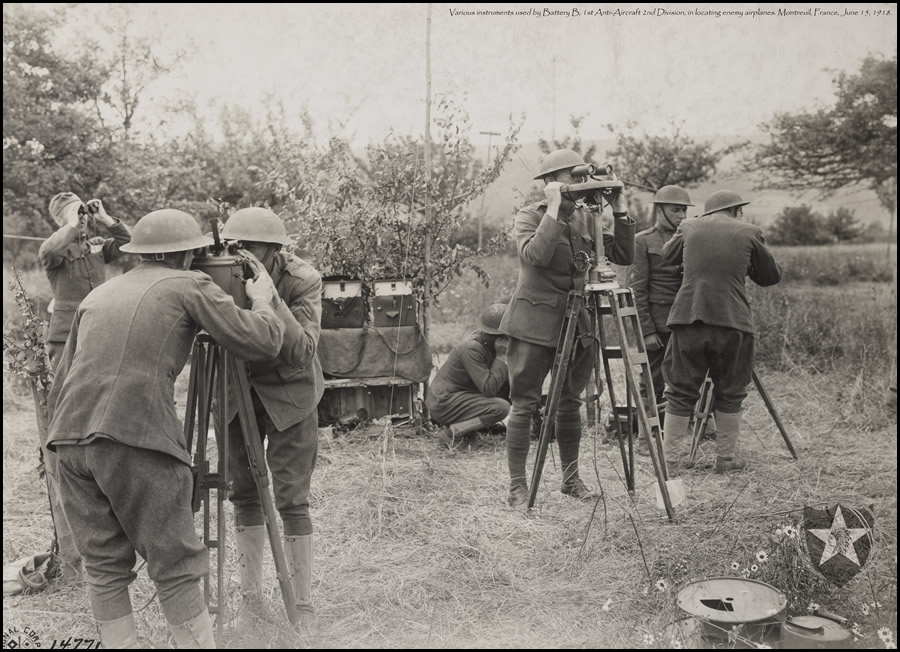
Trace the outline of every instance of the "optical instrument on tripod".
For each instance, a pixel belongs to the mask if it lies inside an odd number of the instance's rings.
[[[249,377],[245,361],[239,360],[205,334],[199,334],[195,340],[192,351],[185,422],[185,431],[189,450],[193,447],[195,423],[197,432],[197,442],[193,465],[195,480],[192,507],[195,512],[202,508],[204,521],[203,540],[208,549],[217,553],[216,598],[212,603],[209,575],[204,580],[204,593],[210,614],[217,617],[217,632],[220,637],[226,616],[225,561],[226,521],[224,511],[224,502],[231,484],[228,461],[229,427],[229,385],[233,386],[244,443],[259,496],[288,621],[295,626],[299,618],[285,554],[279,534],[275,506],[269,487],[268,471],[252,402]],[[235,247],[222,245],[216,220],[212,220],[214,243],[205,254],[195,258],[191,267],[205,272],[242,307],[248,305],[244,283],[250,276],[248,263]],[[217,413],[212,421],[216,434],[218,458],[215,472],[211,470],[208,454],[208,431],[213,410]],[[210,519],[215,503],[216,531],[212,536]],[[214,490],[216,495],[214,504],[211,494]]]
[[[585,272],[584,290],[570,290],[551,374],[551,379],[531,481],[528,508],[534,506],[564,385],[575,344],[578,316],[584,308],[590,313],[591,331],[579,337],[593,340],[594,370],[596,387],[603,387],[600,376],[602,369],[606,382],[606,389],[614,416],[622,409],[617,404],[610,363],[614,359],[621,359],[624,364],[628,414],[632,404],[636,407],[640,427],[648,435],[650,454],[663,504],[669,518],[673,519],[675,514],[669,490],[683,498],[681,479],[670,480],[663,450],[661,432],[646,350],[632,291],[618,285],[614,271],[608,264],[603,245],[602,206],[622,190],[624,184],[616,179],[611,166],[604,166],[602,175],[597,175],[594,166],[579,166],[571,171],[572,176],[590,176],[585,183],[563,185],[559,192],[572,201],[581,200],[593,209],[594,253],[592,261],[576,261],[576,270]],[[628,491],[634,491],[634,446],[631,428],[623,429],[619,418],[614,421]],[[618,346],[610,346],[603,320],[604,315],[612,316],[613,328]],[[642,397],[638,389],[638,373],[643,373],[647,386],[647,398]]]

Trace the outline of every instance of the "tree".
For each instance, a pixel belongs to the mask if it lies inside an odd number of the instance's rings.
[[[162,140],[154,133],[131,139],[137,107],[148,84],[171,69],[184,55],[175,52],[173,61],[166,63],[154,52],[159,40],[137,38],[128,32],[131,10],[127,7],[105,8],[101,17],[122,26],[121,37],[107,57],[97,45],[79,39],[69,50],[56,47],[57,39],[75,24],[70,5],[49,11],[15,4],[4,4],[4,113],[3,122],[4,162],[3,183],[4,231],[15,234],[45,236],[56,227],[46,210],[51,195],[70,189],[85,199],[101,197],[111,213],[132,222],[149,211],[164,206],[183,207],[178,201],[200,204],[210,195],[200,194],[209,184],[196,179],[210,177],[208,169],[192,165],[197,156],[183,142]],[[16,258],[20,253],[13,241],[5,241],[4,254]]]
[[[158,79],[177,69],[188,56],[188,50],[179,49],[164,57],[160,45],[163,39],[162,35],[140,35],[135,32],[134,6],[128,3],[119,3],[105,7],[101,15],[101,26],[118,37],[109,61],[111,73],[108,85],[110,91],[105,99],[118,118],[124,138],[129,139],[137,110],[149,86]]]
[[[719,160],[743,145],[735,145],[717,149],[710,142],[697,141],[683,134],[678,124],[670,126],[670,135],[650,135],[646,133],[637,133],[635,123],[628,123],[623,131],[611,124],[607,127],[616,137],[616,147],[608,153],[608,159],[618,176],[628,185],[646,193],[655,193],[660,187],[673,184],[688,188],[694,187],[714,176]],[[644,208],[641,196],[629,194],[630,212],[643,228],[652,224],[651,210]]]
[[[804,191],[815,187],[826,197],[841,188],[855,184],[866,185],[880,194],[885,183],[897,177],[897,62],[896,55],[890,61],[867,57],[856,75],[839,72],[834,79],[837,98],[834,107],[795,114],[780,113],[761,127],[771,138],[770,142],[758,148],[750,160],[751,167],[769,172],[766,182],[767,186]]]
[[[381,278],[410,278],[419,297],[425,294],[424,248],[427,232],[431,234],[431,298],[436,299],[453,278],[472,268],[485,283],[489,279],[476,262],[476,250],[458,243],[456,236],[467,217],[465,207],[497,176],[515,149],[519,125],[511,124],[508,137],[489,167],[474,159],[474,148],[468,138],[469,124],[467,113],[445,99],[439,103],[431,186],[432,198],[431,224],[426,226],[423,216],[426,191],[423,144],[419,138],[391,136],[383,144],[368,146],[365,158],[356,156],[345,141],[334,137],[323,151],[312,147],[309,139],[297,134],[279,141],[275,165],[262,176],[260,191],[272,197],[272,206],[285,217],[298,242],[324,275],[349,275],[367,282]],[[479,255],[491,254],[502,244],[503,236],[485,246]]]
[[[837,242],[847,242],[856,240],[862,235],[863,229],[861,225],[855,216],[855,211],[845,207],[841,207],[829,213],[825,218],[825,228]]]
[[[3,194],[4,228],[20,234],[44,235],[48,228],[55,228],[46,210],[49,197],[56,192],[70,190],[90,196],[111,168],[110,140],[105,129],[89,108],[102,94],[101,88],[108,74],[106,67],[89,54],[69,59],[52,46],[55,31],[63,25],[64,10],[45,12],[13,4],[3,4]]]
[[[820,245],[834,242],[834,237],[829,231],[825,219],[820,214],[815,212],[807,205],[802,205],[798,207],[786,207],[778,216],[769,229],[768,238],[771,244],[782,245]]]
[[[834,78],[836,99],[833,107],[794,114],[780,113],[761,127],[771,141],[759,147],[745,163],[747,168],[764,173],[763,183],[768,187],[802,191],[816,188],[823,197],[847,186],[862,185],[875,191],[885,209],[892,213],[896,208],[897,150],[897,61],[896,53],[891,60],[865,57],[857,74],[838,73]]]

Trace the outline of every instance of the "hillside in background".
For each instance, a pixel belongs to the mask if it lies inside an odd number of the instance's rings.
[[[881,206],[874,192],[866,189],[844,189],[825,199],[813,191],[800,195],[780,190],[757,188],[757,183],[739,168],[740,154],[727,157],[720,163],[716,179],[689,191],[696,206],[688,211],[688,216],[700,215],[703,201],[715,191],[727,188],[735,191],[752,203],[745,211],[745,217],[762,226],[768,226],[785,207],[807,204],[820,213],[825,214],[842,206],[856,211],[856,217],[864,224],[879,222],[887,229],[889,215]],[[530,190],[542,188],[542,183],[531,180],[538,170],[543,154],[536,142],[523,145],[506,166],[500,176],[487,190],[484,201],[487,223],[498,226],[511,221],[518,207],[523,204]],[[613,139],[592,141],[597,147],[595,162],[604,162],[606,153],[616,145]],[[633,189],[627,189],[628,194],[637,193],[644,202],[649,201],[651,194]],[[730,137],[722,140],[722,144],[732,144],[749,138]],[[477,199],[470,208],[472,215],[477,215],[482,200]],[[484,161],[487,151],[483,146],[475,156]],[[627,171],[617,172],[623,180],[628,180]]]

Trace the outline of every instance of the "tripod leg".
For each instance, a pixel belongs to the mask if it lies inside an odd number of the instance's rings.
[[[639,347],[643,346],[643,338],[641,334],[636,310],[633,304],[633,296],[630,290],[611,290],[609,294],[609,302],[621,345],[626,377],[630,385],[633,399],[638,408],[638,415],[641,429],[651,434],[656,441],[656,447],[651,440],[649,449],[665,509],[670,520],[674,518],[674,511],[667,487],[668,475],[658,425],[651,426],[646,405],[637,388],[637,384],[634,374],[634,366],[639,363],[649,377],[649,368],[645,351],[632,351],[629,341]],[[656,414],[655,396],[652,391],[652,379],[648,386],[648,402]],[[630,341],[624,320],[627,316],[634,326]],[[627,303],[623,306],[619,305],[620,296]]]
[[[198,400],[197,394],[198,384],[202,371],[205,367],[202,345],[199,342],[195,341],[192,348],[191,361],[185,413],[185,436],[188,451],[191,451],[193,447],[193,438]]]
[[[752,371],[752,379],[767,409],[772,417],[788,448],[792,456],[795,460],[799,459],[794,447],[778,415],[772,402],[762,384],[760,379],[755,370]]]
[[[192,499],[192,510],[196,512],[203,508],[203,542],[209,551],[215,550],[220,563],[222,558],[221,532],[217,532],[216,538],[210,537],[210,489],[215,488],[220,495],[222,490],[219,475],[209,473],[209,464],[207,456],[208,434],[208,426],[210,415],[210,403],[208,396],[210,389],[210,366],[213,362],[212,348],[199,338],[194,344],[188,392],[186,422],[189,442],[193,434],[195,418],[197,426],[196,450],[193,460],[194,485]],[[210,614],[217,616],[217,632],[221,637],[223,606],[222,575],[218,576],[217,590],[217,601],[212,603],[210,579],[208,574],[203,577],[204,598]]]
[[[550,391],[537,448],[527,508],[533,508],[547,454],[559,404],[568,369],[569,362],[574,345],[577,318],[582,305],[583,299],[580,293],[574,291],[570,293],[567,305],[565,326],[561,334],[554,361],[551,377]]]
[[[259,495],[277,574],[288,619],[293,627],[299,622],[299,615],[284,551],[278,530],[274,502],[269,489],[268,472],[251,399],[249,380],[246,373],[246,368],[227,352],[223,352],[236,389],[239,416],[244,436],[244,442]]]
[[[597,363],[594,371],[599,375],[601,362],[606,381],[606,389],[612,408],[612,417],[617,436],[620,453],[622,458],[627,490],[632,493],[635,489],[633,459],[629,460],[629,453],[633,454],[633,442],[629,440],[627,452],[625,445],[625,438],[617,412],[617,404],[615,390],[612,380],[611,367],[606,353],[607,349],[607,339],[602,320],[601,295],[594,292],[593,298],[596,317],[596,333],[598,341]]]
[[[699,400],[698,401],[695,416],[689,460],[689,465],[694,466],[700,442],[707,429],[712,407],[713,393],[712,382],[707,375],[702,386]]]

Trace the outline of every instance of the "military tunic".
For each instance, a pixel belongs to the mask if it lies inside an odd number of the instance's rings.
[[[725,413],[739,413],[752,378],[754,345],[754,323],[745,290],[746,276],[761,286],[772,286],[780,281],[782,272],[767,246],[760,228],[720,212],[684,220],[664,249],[664,262],[670,265],[684,265],[684,277],[667,322],[672,332],[672,340],[664,358],[663,371],[667,386],[668,413],[680,416],[690,416],[708,369],[716,390],[716,410]]]
[[[670,310],[681,283],[681,271],[679,266],[668,264],[663,260],[663,247],[674,234],[674,230],[659,223],[654,226],[637,234],[635,238],[635,253],[633,262],[627,273],[627,284],[632,289],[643,336],[655,334],[661,339],[662,347],[647,353],[656,403],[660,404],[664,395],[664,381],[662,373],[662,363],[671,333],[667,323]],[[642,379],[641,390],[646,397],[646,382]]]
[[[52,289],[54,301],[46,338],[51,364],[56,365],[69,333],[76,309],[87,294],[106,280],[105,265],[124,255],[118,247],[131,241],[131,229],[120,220],[116,219],[114,224],[107,228],[112,237],[106,238],[95,237],[89,238],[70,225],[63,226],[41,244],[38,255],[39,261],[46,272]]]

